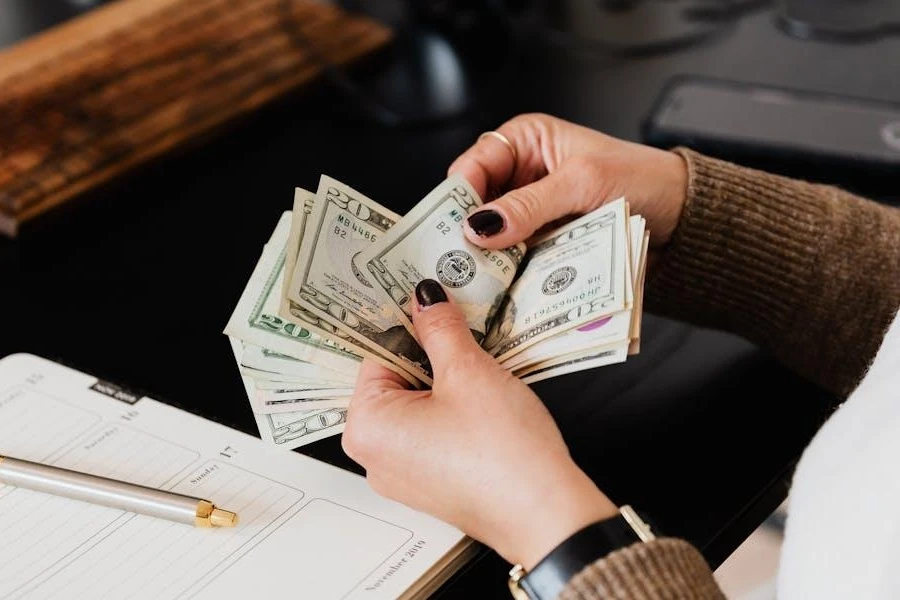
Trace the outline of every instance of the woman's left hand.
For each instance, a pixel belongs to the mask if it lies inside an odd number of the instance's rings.
[[[413,320],[420,341],[429,357],[435,374],[432,391],[410,391],[401,377],[372,361],[364,361],[350,406],[342,444],[348,455],[366,468],[368,481],[376,492],[447,522],[488,545],[512,563],[520,563],[529,569],[566,537],[590,523],[615,516],[616,508],[574,463],[552,417],[536,395],[477,345],[460,310],[449,302],[437,281],[425,280],[417,289]]]

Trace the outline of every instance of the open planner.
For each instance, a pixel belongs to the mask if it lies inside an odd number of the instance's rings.
[[[433,591],[469,558],[476,548],[458,529],[376,495],[361,477],[298,454],[268,451],[261,440],[146,397],[139,397],[87,375],[31,355],[19,354],[0,359],[0,454],[204,498],[238,514],[241,522],[233,529],[204,529],[0,484],[0,599],[115,598],[247,600],[251,598],[378,599],[423,597]]]

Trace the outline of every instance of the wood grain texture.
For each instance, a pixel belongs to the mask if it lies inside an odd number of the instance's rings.
[[[119,0],[0,52],[0,232],[14,237],[21,223],[100,184],[211,131],[316,78],[327,64],[346,64],[388,43],[391,31],[373,21],[349,15],[332,6],[308,0]]]

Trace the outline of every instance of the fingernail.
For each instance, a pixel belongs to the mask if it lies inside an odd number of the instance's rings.
[[[469,225],[476,234],[481,237],[489,237],[501,232],[506,227],[503,218],[498,212],[489,209],[474,213],[468,217],[467,221]]]
[[[447,298],[446,294],[440,284],[436,281],[432,279],[424,279],[417,284],[415,290],[416,298],[420,307],[425,308],[437,303],[446,302]]]

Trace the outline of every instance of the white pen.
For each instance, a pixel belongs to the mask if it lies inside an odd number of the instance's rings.
[[[234,527],[239,520],[236,513],[218,508],[212,503],[206,500],[69,470],[8,457],[0,456],[0,482],[19,487],[69,498],[200,527]]]

